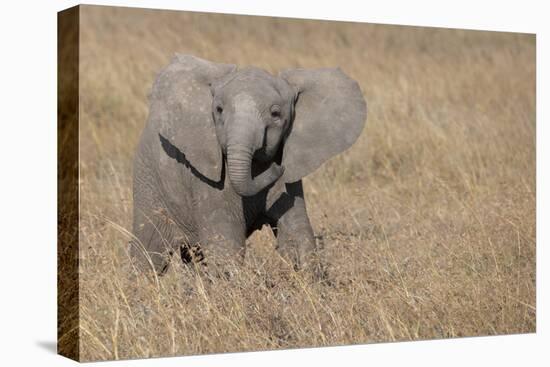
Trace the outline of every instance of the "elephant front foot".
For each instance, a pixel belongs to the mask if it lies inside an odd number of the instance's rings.
[[[227,239],[221,236],[212,236],[206,241],[202,241],[196,258],[201,265],[200,269],[211,279],[222,279],[227,280],[236,276],[243,264],[245,252],[244,242]]]
[[[318,262],[318,254],[314,237],[310,229],[301,234],[297,233],[291,233],[284,231],[279,231],[277,241],[277,249],[282,256],[293,265],[294,269],[297,270],[308,269]]]

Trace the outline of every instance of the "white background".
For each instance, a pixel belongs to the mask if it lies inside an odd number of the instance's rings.
[[[34,1],[4,2],[0,11],[0,92],[0,310],[0,364],[5,366],[18,365],[66,365],[75,363],[55,354],[56,322],[56,12],[78,3],[73,1]],[[169,365],[212,366],[222,363],[232,366],[245,366],[311,363],[322,365],[411,365],[434,366],[493,365],[505,366],[522,365],[548,365],[550,340],[548,284],[549,263],[547,249],[549,208],[548,181],[548,150],[548,106],[549,27],[544,24],[549,20],[543,1],[435,1],[354,1],[340,0],[323,3],[319,1],[211,1],[97,1],[96,4],[132,6],[323,19],[350,20],[368,22],[451,27],[537,33],[537,215],[537,334],[460,339],[282,351],[171,358],[117,362],[106,362],[120,366],[165,366]]]

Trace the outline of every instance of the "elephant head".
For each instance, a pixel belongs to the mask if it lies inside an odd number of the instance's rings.
[[[283,71],[276,77],[263,70],[251,67],[237,69],[234,65],[218,64],[187,55],[177,55],[172,63],[158,78],[152,93],[153,102],[157,99],[157,114],[164,116],[161,130],[185,155],[198,171],[210,178],[217,177],[223,164],[222,157],[226,156],[228,176],[234,191],[241,196],[253,196],[279,179],[287,183],[295,182],[312,172],[325,161],[351,146],[362,131],[366,117],[366,104],[358,84],[338,69],[292,69]]]

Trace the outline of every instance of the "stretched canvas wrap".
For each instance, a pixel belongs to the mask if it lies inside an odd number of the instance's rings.
[[[248,351],[535,332],[535,117],[536,35],[511,33],[96,6],[77,6],[58,14],[58,352],[72,359],[90,361]]]

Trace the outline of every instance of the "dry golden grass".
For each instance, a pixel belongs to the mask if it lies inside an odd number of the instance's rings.
[[[81,19],[81,143],[80,312],[81,360],[96,360],[344,344],[528,332],[535,332],[535,37],[531,35],[219,15],[117,8],[83,7]],[[313,281],[289,268],[274,250],[274,239],[266,229],[251,237],[245,263],[232,280],[208,282],[177,261],[165,277],[150,280],[128,266],[127,243],[131,226],[131,159],[147,114],[147,94],[158,70],[168,63],[175,51],[221,62],[260,66],[274,73],[281,68],[339,66],[360,83],[369,107],[366,129],[355,145],[304,180],[312,226],[324,247],[322,254],[328,270],[326,280]]]

